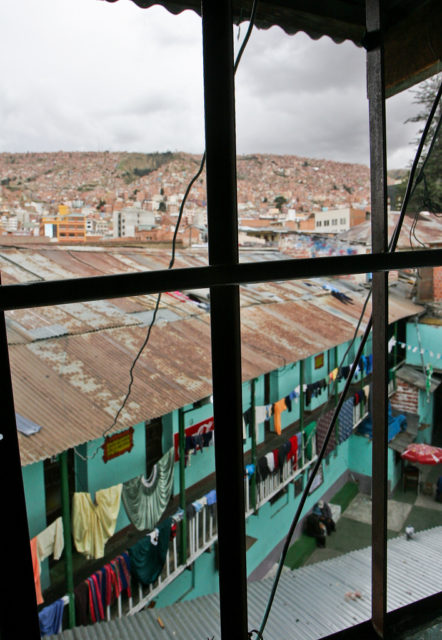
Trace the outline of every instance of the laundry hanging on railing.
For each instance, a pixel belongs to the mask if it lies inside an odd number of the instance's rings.
[[[320,451],[323,444],[325,440],[328,429],[332,419],[334,413],[334,409],[331,409],[320,417],[317,422],[316,427],[317,450]],[[325,453],[327,455],[336,448],[336,444],[335,431],[333,430],[329,439]]]
[[[285,398],[283,398],[277,402],[273,404],[274,424],[274,429],[277,435],[281,435],[281,413],[288,409],[286,403]]]
[[[30,544],[34,582],[36,598],[37,605],[43,604],[44,600],[42,594],[41,588],[40,573],[40,564],[38,559],[37,544],[37,537],[35,537],[30,540]]]
[[[73,498],[72,523],[72,531],[76,550],[90,558],[100,558],[104,556],[104,547],[106,542],[114,533],[120,506],[122,483],[109,488],[97,491],[95,495],[97,505],[94,505],[89,494],[85,492],[74,493]]]
[[[79,584],[74,590],[76,615],[77,624],[86,625],[100,621],[105,619],[106,615],[105,610],[106,607],[113,604],[123,591],[127,591],[127,596],[131,598],[131,581],[129,556],[126,551],[112,560]]]
[[[65,598],[61,598],[44,608],[38,613],[40,630],[41,637],[58,634],[62,631],[63,614],[65,603]]]
[[[171,496],[173,485],[174,461],[174,449],[172,448],[154,465],[151,476],[147,479],[142,475],[123,483],[122,494],[122,500],[128,517],[131,522],[138,530],[153,529],[159,521],[167,506]]]
[[[157,580],[161,573],[164,565],[169,547],[169,543],[171,536],[171,531],[172,519],[168,518],[159,524],[158,528],[149,534],[140,539],[134,546],[129,549],[130,563],[132,575],[144,586],[148,586]]]
[[[63,522],[61,517],[59,517],[49,526],[37,535],[37,551],[40,562],[42,561],[51,555],[53,555],[55,561],[60,559],[64,546],[64,541]]]
[[[354,399],[355,398],[351,397],[343,403],[342,407],[339,414],[338,440],[339,445],[350,437],[353,431],[354,421],[353,417],[354,403]]]
[[[213,416],[201,422],[186,428],[184,433],[185,455],[185,463],[190,465],[190,456],[198,451],[202,452],[204,448],[214,445],[214,419]],[[175,433],[174,436],[175,462],[179,460],[180,454],[179,433]]]

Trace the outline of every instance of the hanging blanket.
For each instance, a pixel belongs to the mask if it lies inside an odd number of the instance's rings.
[[[153,529],[161,517],[170,499],[173,485],[174,455],[174,450],[172,447],[159,461],[154,467],[150,477],[147,481],[143,475],[123,483],[122,498],[125,509],[129,519],[138,530]]]
[[[119,511],[122,485],[119,484],[109,488],[97,491],[95,496],[97,505],[93,503],[89,493],[81,492],[73,494],[73,526],[72,533],[77,551],[84,554],[89,558],[100,558],[104,556],[104,545],[114,532]]]
[[[171,527],[172,519],[168,518],[155,529],[152,533],[145,536],[138,541],[134,546],[129,549],[130,563],[131,572],[138,581],[147,586],[154,582],[160,575],[164,565],[169,547],[169,543],[171,534]]]

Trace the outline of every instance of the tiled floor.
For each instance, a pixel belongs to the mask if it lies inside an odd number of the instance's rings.
[[[304,564],[310,564],[338,556],[353,550],[371,545],[371,497],[364,494],[358,494],[343,513],[338,523],[336,532],[328,536],[325,548],[316,548]],[[405,533],[405,527],[412,525],[416,532],[442,524],[442,503],[437,503],[432,495],[417,494],[416,490],[408,489],[404,492],[400,483],[388,502],[388,529],[387,534],[389,538]],[[442,473],[442,465],[421,467],[421,477],[423,481],[435,482]]]

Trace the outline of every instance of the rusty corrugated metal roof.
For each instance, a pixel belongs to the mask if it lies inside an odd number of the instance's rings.
[[[19,434],[22,463],[29,464],[56,454],[68,448],[99,437],[111,424],[127,389],[130,367],[143,341],[156,301],[156,295],[10,311],[6,314],[16,412],[43,426],[40,432],[28,437]],[[320,280],[252,284],[241,288],[241,316],[243,380],[247,380],[332,347],[352,337],[367,291],[339,279],[333,285],[351,297],[353,303],[345,304],[331,295]],[[211,394],[210,317],[207,309],[177,291],[162,295],[157,324],[153,328],[149,343],[136,366],[132,393],[114,431],[159,416]],[[169,255],[166,250],[148,251],[130,248],[91,248],[83,249],[51,248],[3,248],[0,253],[3,282],[23,282],[40,278],[61,278],[167,267]],[[420,312],[422,308],[405,299],[390,295],[390,321]],[[177,255],[177,266],[203,265],[208,256],[202,250]],[[262,260],[266,254],[259,251],[247,253],[247,260]],[[281,255],[272,250],[270,259],[281,259]]]
[[[439,216],[428,213],[421,213],[418,218],[415,233],[419,241],[427,248],[434,248],[442,245],[442,220]],[[338,239],[347,245],[353,245],[357,244],[371,246],[371,222],[367,221],[353,227],[348,231],[340,234]],[[405,215],[399,239],[397,249],[400,250],[407,250],[423,248],[413,235],[410,239],[410,233],[413,223],[413,218]],[[391,238],[400,214],[397,212],[389,212],[388,216],[389,238]]]

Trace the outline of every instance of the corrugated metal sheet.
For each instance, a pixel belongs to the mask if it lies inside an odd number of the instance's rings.
[[[422,390],[426,390],[427,386],[427,377],[422,371],[415,368],[409,365],[404,365],[396,370],[396,375],[399,379],[403,380],[412,385]],[[432,376],[430,383],[430,393],[434,393],[437,388],[441,382],[440,378],[436,376]]]
[[[371,615],[371,548],[369,547],[296,570],[283,572],[264,635],[265,640],[297,639],[314,640],[342,630],[369,619]],[[70,630],[53,637],[62,640],[138,640],[203,640],[220,638],[219,611],[219,599],[217,595],[209,595],[160,609],[149,609],[123,619]],[[388,610],[391,611],[436,593],[442,589],[442,526],[416,533],[415,539],[408,541],[403,536],[388,541]],[[248,584],[249,629],[259,628],[272,586],[272,580],[268,578]],[[344,597],[350,591],[360,591],[361,597],[354,600]],[[157,622],[158,615],[164,623],[164,630]]]
[[[419,217],[415,231],[417,238],[427,247],[433,248],[442,245],[442,219],[436,215],[421,213]],[[350,230],[339,235],[339,240],[346,245],[353,245],[358,244],[371,246],[371,222],[367,221],[351,228]],[[410,238],[410,232],[413,222],[413,218],[405,215],[398,243],[398,250],[409,250],[413,248],[422,248],[414,238]],[[388,216],[389,238],[391,238],[399,217],[399,213],[389,212]]]
[[[146,325],[152,317],[157,297],[153,295],[71,304],[7,312],[7,322],[16,411],[44,427],[30,439],[19,436],[23,464],[29,464],[56,454],[68,448],[99,437],[110,426],[127,390],[130,367],[146,335]],[[252,284],[241,288],[241,322],[243,357],[243,379],[247,380],[332,347],[352,337],[366,294],[340,280],[333,285],[352,297],[352,304],[344,304],[324,289],[324,279],[318,280]],[[158,316],[149,344],[137,363],[131,397],[117,425],[116,430],[159,416],[211,394],[210,315],[202,306],[183,295],[173,292],[162,295]],[[105,251],[101,248],[57,249],[52,247],[35,249],[3,248],[1,254],[4,281],[16,281],[19,272],[24,281],[37,277],[71,277],[167,267],[169,252],[161,251],[115,248]],[[423,309],[400,297],[390,296],[390,320],[418,313]],[[193,266],[207,260],[206,251],[177,254],[177,266]],[[283,257],[277,252],[250,251],[245,255],[248,261]]]

